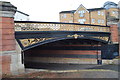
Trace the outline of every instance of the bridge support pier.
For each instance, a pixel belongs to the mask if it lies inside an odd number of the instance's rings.
[[[0,72],[3,72],[0,74],[4,75],[5,74],[9,75],[10,74],[15,75],[21,73],[25,72],[24,71],[24,66],[21,61],[22,61],[21,58],[21,52],[20,48],[17,44],[17,41],[16,43],[14,32],[15,34],[14,27],[14,15],[15,13],[17,8],[14,6],[9,2],[0,1]]]

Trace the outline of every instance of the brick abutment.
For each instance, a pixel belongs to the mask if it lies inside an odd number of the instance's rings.
[[[1,31],[0,35],[1,39],[0,37],[0,58],[1,64],[0,62],[1,69],[0,69],[2,73],[1,73],[2,75],[7,74],[8,76],[8,74],[12,75],[10,74],[14,75],[24,72],[24,67],[22,63],[21,62],[21,51],[16,48],[19,48],[15,39],[14,21],[14,15],[17,9],[15,6],[13,6],[10,2],[6,2],[2,1],[0,3],[0,20],[1,18],[0,23],[0,33]]]

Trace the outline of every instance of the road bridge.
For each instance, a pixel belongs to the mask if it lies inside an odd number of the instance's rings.
[[[96,25],[86,24],[70,23],[50,22],[29,21],[14,21],[14,15],[17,9],[15,6],[14,6],[9,2],[0,1],[0,7],[1,8],[0,13],[0,33],[0,53],[1,51],[0,60],[1,62],[0,69],[2,73],[0,74],[18,74],[25,71],[23,70],[26,68],[31,68],[33,64],[34,65],[42,63],[53,63],[80,64],[101,64],[102,59],[112,59],[116,57],[117,56],[116,53],[118,49],[113,43],[114,41],[117,42],[117,38],[114,34],[116,31],[116,25],[106,26]]]

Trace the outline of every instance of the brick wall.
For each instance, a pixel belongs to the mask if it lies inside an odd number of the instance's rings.
[[[33,54],[31,53],[36,54],[76,54],[80,55],[78,54],[83,55],[87,54],[90,55],[96,55],[98,51],[96,50],[29,50],[31,51],[27,51],[25,52],[29,54],[29,53]]]
[[[111,41],[114,43],[118,43],[118,28],[117,24],[112,24],[114,25],[108,25],[110,26],[111,36]]]
[[[15,33],[14,28],[14,19],[12,18],[4,17],[0,17],[1,19],[0,24],[1,24],[0,28],[2,32],[0,34],[2,38],[1,37],[0,42],[3,44],[0,44],[0,46],[2,46],[2,49],[1,47],[0,51],[3,51],[1,52],[3,53],[1,57],[2,61],[1,59],[2,63],[1,62],[2,66],[2,74],[11,74],[10,69],[11,59],[11,55],[5,55],[9,53],[9,51],[15,51],[15,40],[14,31]]]
[[[0,70],[1,74],[13,74],[11,75],[19,74],[19,70],[22,70],[23,67],[20,68],[21,64],[22,65],[20,60],[18,59],[22,58],[20,56],[21,53],[17,53],[18,51],[16,50],[16,46],[19,46],[17,45],[16,44],[15,36],[14,25],[14,15],[16,11],[16,7],[11,4],[10,2],[0,1],[0,32],[1,30],[0,35],[0,53],[1,51],[0,58]]]
[[[97,11],[92,11],[90,12],[90,18],[91,20],[90,20],[90,24],[93,24],[93,25],[103,25],[106,26],[106,11],[105,10],[97,10]],[[94,23],[92,23],[92,19],[95,19],[95,22]],[[100,15],[98,15],[98,11],[100,11]],[[100,23],[98,23],[98,20],[100,20]],[[103,20],[105,21],[102,23]],[[101,14],[101,13],[103,13]],[[103,14],[103,15],[102,15]],[[102,21],[101,20],[102,20]]]
[[[82,6],[78,8],[74,14],[74,23],[81,23],[77,20],[81,19],[85,19],[86,21],[85,20],[84,24],[90,24],[90,15],[88,11],[83,7],[85,6],[80,5]],[[80,17],[80,15],[79,11],[81,11],[84,10],[85,11],[84,16],[85,17]]]
[[[25,54],[25,63],[26,63],[34,62],[31,64],[35,65],[33,64],[40,63],[64,63],[79,64],[97,64],[97,54],[99,54],[100,56],[101,52],[102,51],[92,50],[29,50],[31,51],[26,51]],[[90,57],[91,55],[95,57],[94,58]],[[26,65],[28,64],[24,64]]]
[[[75,16],[71,13],[67,13],[63,14],[61,12],[60,17],[60,22],[71,23],[73,23],[73,16]],[[65,18],[62,16],[66,15],[66,17]]]
[[[1,59],[2,57],[2,71],[3,73],[1,74],[11,74],[10,69],[11,57],[12,56],[4,56],[0,57]]]
[[[3,41],[1,41],[2,43],[2,51],[8,51],[15,50],[15,39],[14,32],[15,34],[14,27],[14,22],[13,18],[9,18],[1,17],[0,18],[2,18],[2,22],[1,21],[0,23],[2,23],[1,29],[2,29],[2,34],[1,32],[2,38],[1,40]]]

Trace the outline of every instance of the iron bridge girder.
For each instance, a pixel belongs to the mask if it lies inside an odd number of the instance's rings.
[[[87,32],[81,31],[16,31],[15,33],[15,37],[22,49],[22,50],[26,50],[37,46],[40,45],[56,41],[67,39],[78,39],[76,38],[84,39],[88,39],[95,40],[99,41],[103,43],[108,43],[110,41],[110,37],[111,33],[109,32],[93,32],[85,31]],[[52,39],[48,39],[36,42],[37,43],[31,44],[30,43],[26,46],[24,46],[21,41],[21,40],[28,39],[28,40],[31,39],[38,39],[40,38],[50,38]],[[100,38],[99,37],[106,37],[109,39],[105,40],[99,39]],[[98,38],[95,38],[97,37],[98,37]]]

